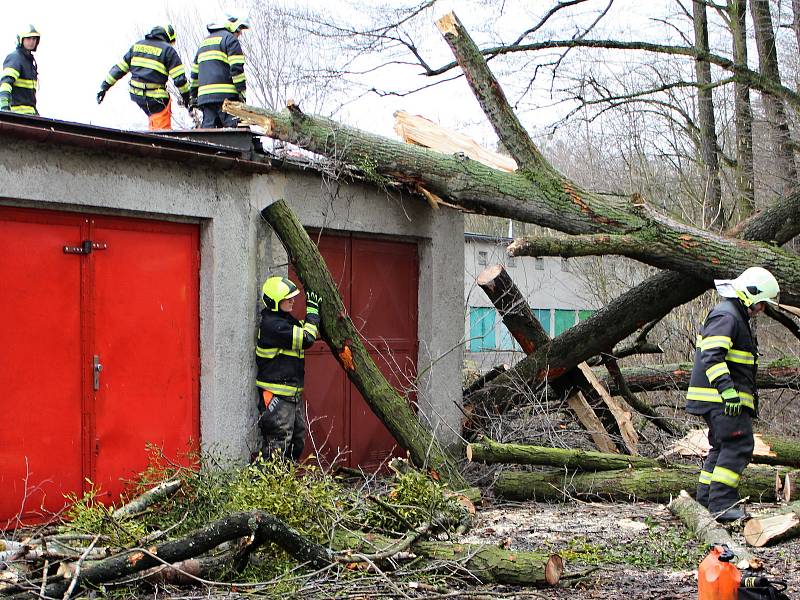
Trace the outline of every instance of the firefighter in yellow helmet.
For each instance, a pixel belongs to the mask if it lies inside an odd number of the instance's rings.
[[[37,50],[40,39],[40,34],[32,24],[17,35],[17,46],[14,52],[8,55],[4,61],[2,76],[0,80],[0,110],[16,112],[22,114],[38,114],[36,106],[36,92],[38,85],[38,68],[33,53]]]
[[[98,104],[102,103],[108,90],[130,71],[131,77],[129,88],[130,97],[148,117],[148,126],[150,130],[172,129],[171,112],[171,100],[166,85],[170,77],[180,92],[184,106],[188,106],[190,85],[180,58],[174,47],[176,39],[176,30],[171,24],[154,27],[144,38],[133,45],[119,62],[112,67],[102,83],[97,96]]]
[[[301,322],[290,314],[296,298],[300,292],[296,284],[283,276],[268,277],[262,287],[262,301],[264,305],[261,315],[256,353],[259,426],[262,437],[262,454],[267,458],[277,449],[287,459],[298,460],[304,448],[306,429],[305,408],[302,395],[304,380],[304,353],[317,339],[320,325],[319,307],[322,301],[321,296],[311,291],[306,294],[306,319]]]
[[[694,363],[687,395],[687,412],[703,417],[709,428],[710,450],[702,467],[697,488],[697,500],[723,523],[748,517],[739,503],[738,487],[741,474],[751,459],[754,448],[753,419],[758,415],[758,398],[756,384],[758,352],[756,339],[751,329],[751,318],[764,310],[766,303],[777,304],[779,285],[773,275],[762,267],[750,267],[734,280],[715,280],[715,286],[722,299],[709,313],[698,335]]]

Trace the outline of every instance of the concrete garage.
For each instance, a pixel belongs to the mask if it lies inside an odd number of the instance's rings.
[[[11,491],[0,503],[0,522],[15,517],[24,499],[24,514],[59,510],[65,492],[81,492],[90,478],[110,497],[146,462],[145,441],[173,450],[195,444],[245,461],[256,446],[253,348],[261,282],[270,273],[288,273],[285,250],[260,218],[261,208],[284,197],[319,242],[354,317],[374,349],[378,363],[400,387],[409,387],[420,418],[446,444],[453,442],[458,431],[463,327],[463,224],[460,212],[430,209],[425,201],[360,183],[333,183],[307,164],[281,161],[260,152],[248,133],[206,141],[115,130],[8,113],[0,113],[0,240],[9,250],[0,261],[3,289],[0,310],[15,325],[0,332],[0,383],[4,392],[0,455],[0,486]],[[340,373],[320,341],[309,359],[307,403],[317,421],[315,443],[326,455],[342,454],[345,464],[374,467],[391,451],[392,443]],[[384,297],[388,285],[391,299],[409,298],[391,308]]]

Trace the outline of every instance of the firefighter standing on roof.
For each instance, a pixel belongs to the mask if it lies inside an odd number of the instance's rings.
[[[173,25],[155,26],[145,37],[130,48],[121,61],[112,67],[102,84],[97,97],[98,104],[102,102],[107,91],[120,79],[130,72],[131,78],[129,90],[131,99],[149,116],[149,130],[171,129],[171,99],[166,87],[168,77],[172,79],[181,94],[184,105],[189,105],[189,86],[184,67],[173,45],[177,37]]]
[[[277,449],[287,459],[298,460],[304,448],[306,428],[305,409],[302,396],[304,381],[304,352],[317,340],[320,321],[319,308],[323,298],[309,290],[306,295],[307,314],[305,321],[299,321],[290,314],[299,291],[298,287],[286,277],[274,276],[267,279],[262,287],[262,300],[266,308],[262,309],[256,353],[259,426],[262,436],[262,455],[268,457]]]
[[[739,504],[738,487],[741,474],[751,459],[754,448],[753,419],[758,413],[756,378],[758,355],[756,339],[751,329],[750,318],[764,310],[766,303],[777,304],[779,286],[773,275],[761,267],[751,267],[734,280],[715,280],[716,289],[724,299],[708,315],[698,337],[694,363],[687,395],[687,412],[703,417],[709,428],[708,438],[711,447],[701,471],[697,491],[697,501],[708,508],[722,522],[746,518],[747,514]]]
[[[209,34],[201,44],[191,69],[192,81],[191,86],[192,102],[197,104],[203,114],[201,128],[235,127],[237,122],[235,118],[222,110],[222,104],[227,99],[245,101],[246,86],[245,67],[245,58],[238,38],[242,31],[249,28],[248,20],[227,13],[219,22],[207,25]]]
[[[34,26],[30,25],[27,29],[17,35],[17,45],[16,50],[7,56],[4,62],[2,77],[0,81],[0,110],[16,112],[16,113],[37,115],[36,102],[36,90],[38,86],[38,69],[33,53],[37,50],[41,36]]]

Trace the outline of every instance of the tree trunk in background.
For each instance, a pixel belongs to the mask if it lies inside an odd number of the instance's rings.
[[[787,195],[797,184],[797,171],[793,153],[789,126],[783,101],[769,94],[762,94],[762,100],[773,140],[774,148],[774,172],[779,184],[777,191],[778,195]],[[750,0],[750,4],[759,59],[759,70],[762,75],[777,83],[781,82],[774,31],[769,4],[769,0]]]
[[[713,102],[711,71],[710,64],[707,60],[695,59],[696,80],[699,85],[697,89],[699,136],[699,146],[704,174],[703,184],[704,227],[717,231],[724,229],[726,225],[726,216],[722,201],[722,192],[719,174],[718,148],[715,127],[715,114]],[[693,0],[693,17],[695,41],[695,47],[704,54],[709,52],[708,30],[705,0]]]
[[[739,221],[747,218],[755,209],[752,125],[753,117],[750,96],[750,87],[736,80],[734,84],[734,113],[737,151],[736,156],[736,186],[737,194],[736,203]],[[729,0],[728,7],[729,20],[733,44],[733,56],[735,64],[747,65],[747,40],[746,7],[747,0]],[[800,0],[792,0],[799,4]]]
[[[795,34],[798,46],[798,50],[800,51],[800,0],[792,0],[793,19],[792,24],[793,29]]]

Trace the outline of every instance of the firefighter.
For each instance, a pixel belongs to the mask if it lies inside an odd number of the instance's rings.
[[[207,26],[209,34],[200,45],[191,68],[191,88],[192,100],[202,111],[202,128],[235,127],[238,122],[235,118],[222,110],[222,104],[227,99],[245,101],[246,86],[245,69],[245,58],[238,38],[242,31],[249,28],[249,21],[245,18],[227,14],[218,22]]]
[[[298,286],[285,277],[274,276],[267,278],[262,287],[262,301],[266,307],[262,310],[256,352],[259,425],[262,436],[262,455],[268,457],[277,449],[287,459],[298,460],[304,448],[306,428],[305,409],[302,396],[304,381],[304,353],[317,339],[320,320],[319,307],[322,301],[321,296],[309,290],[306,295],[307,314],[305,321],[299,321],[290,314],[299,291]]]
[[[8,55],[4,61],[2,77],[0,81],[0,110],[16,112],[14,113],[37,115],[36,100],[36,90],[38,86],[38,70],[36,61],[32,53],[37,50],[40,39],[40,34],[32,24],[27,29],[17,35],[17,46],[14,52]]]
[[[771,273],[762,267],[750,267],[734,280],[715,280],[715,286],[723,300],[710,311],[698,336],[693,369],[687,394],[686,412],[703,417],[709,428],[708,438],[710,449],[702,467],[697,488],[697,500],[715,514],[718,521],[729,522],[749,516],[739,504],[738,487],[741,474],[751,459],[754,447],[753,420],[758,415],[758,399],[756,387],[756,375],[758,355],[756,338],[751,329],[750,319],[764,310],[766,303],[777,304],[779,285]]]
[[[185,69],[174,46],[176,35],[174,27],[168,24],[154,27],[145,37],[130,48],[121,61],[112,67],[102,84],[97,96],[98,105],[102,102],[108,90],[130,70],[131,76],[129,91],[131,99],[139,106],[148,117],[150,130],[171,129],[171,99],[166,87],[168,78],[172,78],[181,95],[184,105],[188,105],[190,85],[186,77]]]

